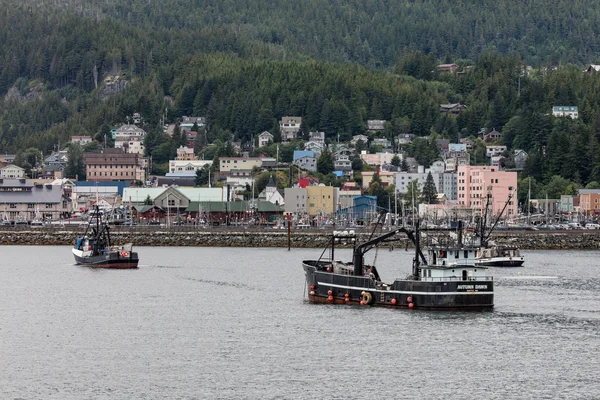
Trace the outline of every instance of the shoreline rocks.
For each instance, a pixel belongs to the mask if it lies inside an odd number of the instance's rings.
[[[196,229],[195,228],[112,228],[111,237],[114,244],[132,243],[136,246],[187,246],[210,247],[288,247],[288,236],[286,230],[247,230],[236,228],[228,229]],[[491,238],[499,244],[514,244],[525,250],[600,249],[600,230],[576,230],[572,231],[498,231]],[[0,229],[0,245],[72,245],[81,231],[67,228],[57,229],[28,228],[24,229]],[[330,242],[330,231],[320,230],[292,230],[291,235],[291,248],[322,248]],[[386,246],[402,247],[412,246],[407,239],[401,236],[401,240]],[[370,232],[359,232],[356,237],[359,243],[369,240]]]

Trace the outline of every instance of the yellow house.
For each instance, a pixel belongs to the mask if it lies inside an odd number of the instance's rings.
[[[330,186],[307,186],[307,211],[310,216],[318,215],[331,214],[336,212],[337,208],[339,188]]]

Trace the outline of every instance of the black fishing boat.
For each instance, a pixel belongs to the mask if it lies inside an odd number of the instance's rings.
[[[486,208],[475,238],[476,242],[479,246],[476,256],[475,262],[477,266],[506,267],[521,267],[524,263],[524,257],[520,252],[519,246],[511,245],[502,245],[490,240],[491,235],[513,197],[512,187],[509,187],[510,192],[507,200],[503,208],[490,228],[486,233],[487,217],[491,204],[491,194],[487,194]]]
[[[111,241],[110,230],[108,224],[102,220],[102,218],[98,213],[94,222],[89,223],[84,234],[77,238],[75,245],[72,250],[77,264],[98,268],[126,269],[137,268],[139,260],[137,253],[132,251],[132,243],[119,246],[112,246]]]
[[[457,244],[449,246],[432,246],[428,248],[428,260],[421,250],[420,235],[417,221],[416,229],[398,228],[360,244],[356,244],[356,234],[352,231],[334,231],[330,243],[318,260],[303,260],[308,290],[308,300],[313,303],[350,304],[435,310],[484,310],[493,308],[493,279],[487,276],[487,268],[474,265],[477,247],[469,247],[462,244],[462,225],[459,229]],[[406,279],[397,279],[391,283],[383,283],[375,265],[365,265],[364,260],[365,253],[381,244],[398,239],[398,235],[403,233],[408,237],[415,247],[415,255],[412,265],[412,272]],[[353,245],[353,260],[349,262],[336,261],[334,257],[335,245]],[[330,251],[330,257],[323,258],[328,247]]]

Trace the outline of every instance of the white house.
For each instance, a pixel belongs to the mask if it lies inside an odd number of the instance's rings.
[[[202,169],[205,165],[212,166],[212,160],[169,160],[169,172],[166,176],[172,177],[177,176],[195,176],[197,170]]]
[[[13,164],[10,164],[5,167],[0,169],[0,178],[23,178],[25,175],[25,170],[22,168]]]
[[[279,125],[280,125],[281,138],[283,142],[288,142],[297,139],[297,135],[300,130],[302,119],[301,117],[294,117],[287,116],[282,118]]]
[[[263,191],[259,194],[258,198],[268,201],[273,204],[281,206],[285,204],[285,199],[281,192],[277,188],[272,175],[267,185]]]
[[[569,117],[573,119],[577,119],[578,117],[578,107],[576,106],[553,106],[552,113],[553,116],[558,117]]]
[[[73,143],[77,143],[81,145],[82,146],[84,145],[92,142],[92,140],[91,136],[72,136],[71,141]]]
[[[360,141],[361,141],[366,145],[368,142],[368,137],[364,135],[359,134],[354,136],[353,137],[350,143],[351,143],[352,146],[356,146],[356,144]]]
[[[120,148],[124,149],[126,153],[133,153],[143,155],[144,153],[144,147],[143,142],[147,132],[133,124],[126,124],[117,129],[114,134],[115,144],[115,148]]]
[[[258,147],[263,147],[273,142],[273,136],[270,132],[266,131],[264,131],[258,135]]]
[[[490,158],[501,154],[507,150],[507,146],[501,145],[495,145],[491,146],[486,146],[486,157]]]
[[[314,141],[309,141],[305,143],[304,148],[305,150],[312,151],[316,157],[320,156],[320,155],[323,150],[324,146],[325,145]]]
[[[325,133],[323,132],[309,132],[309,141],[312,141],[321,144],[321,146],[324,146],[325,142]]]

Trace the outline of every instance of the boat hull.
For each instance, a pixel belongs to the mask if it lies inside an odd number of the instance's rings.
[[[114,252],[103,255],[93,256],[82,256],[74,253],[74,255],[76,264],[96,268],[119,269],[131,269],[138,268],[138,254],[134,252],[129,253],[127,257],[123,257],[119,252]]]
[[[431,281],[407,280],[397,280],[389,285],[380,284],[365,276],[343,275],[319,270],[313,265],[303,263],[307,282],[308,298],[311,303],[345,304],[354,305],[365,305],[396,308],[408,308],[432,310],[490,310],[494,308],[493,280],[475,280]]]
[[[524,263],[524,257],[491,257],[489,258],[481,258],[475,260],[476,265],[482,266],[497,267],[521,267]]]

